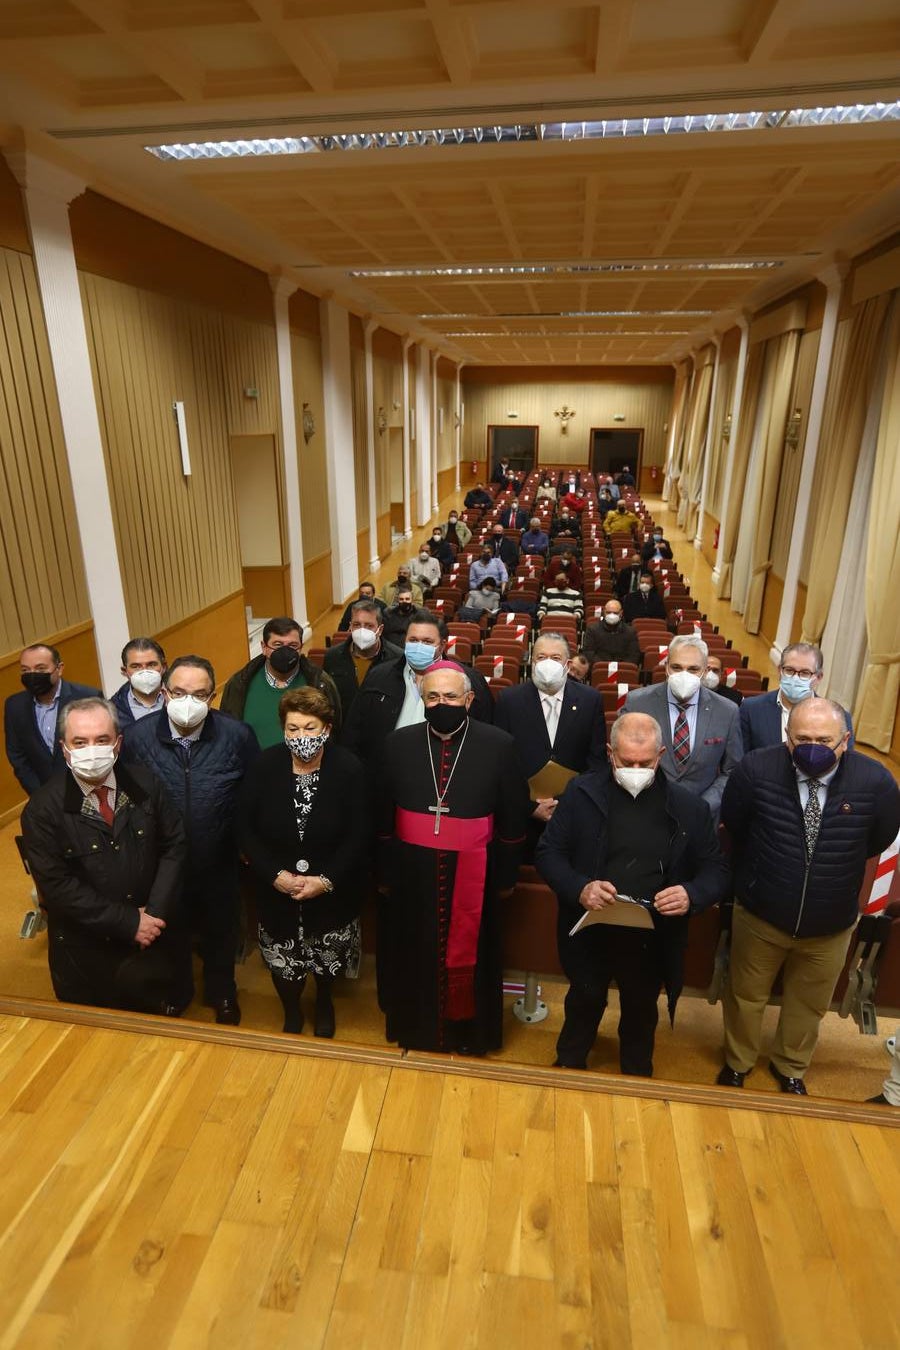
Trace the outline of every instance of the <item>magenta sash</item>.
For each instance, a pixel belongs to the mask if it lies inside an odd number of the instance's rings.
[[[442,1013],[449,1020],[465,1020],[475,1016],[474,975],[486,877],[487,847],[493,835],[493,815],[473,819],[441,817],[439,834],[434,834],[434,816],[397,808],[395,818],[395,835],[402,842],[439,851],[457,852],[458,856],[451,905],[451,915],[446,954],[447,990]]]

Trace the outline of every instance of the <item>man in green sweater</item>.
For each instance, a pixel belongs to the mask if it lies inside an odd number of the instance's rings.
[[[223,692],[220,705],[221,711],[249,724],[255,732],[262,749],[282,741],[283,733],[278,713],[278,707],[284,692],[308,685],[322,690],[329,698],[335,710],[336,730],[340,726],[341,704],[333,679],[302,654],[302,630],[300,624],[289,616],[270,619],[263,628],[260,656],[254,658],[228,680]]]

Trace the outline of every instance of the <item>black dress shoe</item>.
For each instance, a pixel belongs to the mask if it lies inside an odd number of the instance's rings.
[[[803,1079],[782,1074],[771,1061],[768,1066],[771,1074],[779,1085],[782,1092],[795,1095],[808,1095]]]
[[[867,1100],[867,1104],[877,1104],[890,1105],[884,1093],[881,1093]]]
[[[241,1010],[236,997],[222,999],[215,1002],[214,1006],[217,1024],[238,1026],[241,1021]]]
[[[579,1063],[567,1063],[556,1058],[552,1067],[558,1067],[572,1069],[580,1071],[587,1071],[587,1061]]]
[[[719,1073],[716,1079],[716,1085],[737,1088],[742,1088],[748,1071],[740,1072],[732,1069],[729,1065],[725,1064]]]

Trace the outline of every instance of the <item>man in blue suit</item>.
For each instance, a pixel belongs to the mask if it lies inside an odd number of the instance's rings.
[[[540,634],[533,646],[530,681],[501,691],[494,709],[494,724],[513,735],[519,764],[532,789],[532,812],[526,853],[531,854],[546,822],[551,818],[567,778],[588,771],[606,770],[606,732],[602,698],[596,690],[568,677],[571,650],[563,635],[550,632]]]
[[[62,680],[63,665],[59,651],[54,647],[39,643],[25,648],[20,657],[20,675],[23,691],[7,697],[4,710],[4,722],[6,753],[17,779],[29,797],[57,771],[65,767],[57,726],[59,714],[68,703],[84,698],[102,698],[101,692],[95,688]]]
[[[788,718],[792,709],[809,697],[814,697],[823,673],[823,658],[821,649],[812,644],[799,641],[784,648],[779,669],[779,686],[777,690],[745,699],[741,705],[739,716],[744,752],[785,743]],[[844,711],[850,736],[848,748],[855,748],[850,712]]]
[[[665,752],[659,766],[667,777],[703,797],[716,821],[728,776],[740,760],[743,753],[736,706],[702,686],[702,680],[707,670],[708,646],[703,640],[692,635],[682,635],[671,639],[667,659],[667,682],[628,692],[624,711],[648,713],[659,722]]]

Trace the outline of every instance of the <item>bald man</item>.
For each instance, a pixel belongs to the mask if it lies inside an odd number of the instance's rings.
[[[900,831],[900,793],[892,776],[876,762],[848,748],[850,733],[844,708],[825,698],[808,698],[792,706],[784,743],[746,754],[729,777],[722,800],[721,820],[732,840],[735,864],[735,901],[730,969],[724,996],[725,1062],[717,1081],[722,1086],[742,1087],[759,1054],[763,1015],[777,974],[782,971],[782,1005],[768,1069],[783,1092],[806,1096],[805,1076],[815,1049],[820,1022],[828,1008],[858,919],[858,898],[867,859],[881,853]]]
[[[558,895],[558,944],[561,963],[570,984],[565,1003],[565,1021],[557,1043],[557,1066],[585,1069],[606,1004],[611,980],[618,985],[620,1066],[623,1074],[651,1076],[659,990],[666,986],[671,1020],[682,988],[688,917],[726,898],[730,881],[706,802],[657,770],[665,752],[657,719],[642,713],[625,713],[612,725],[608,750],[610,772],[589,772],[573,780],[561,797],[539,843],[536,856],[537,869]],[[634,917],[634,907],[616,900],[622,894],[638,900],[644,927],[602,921],[571,931],[586,912],[612,910],[617,918]]]

